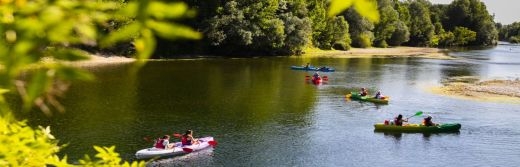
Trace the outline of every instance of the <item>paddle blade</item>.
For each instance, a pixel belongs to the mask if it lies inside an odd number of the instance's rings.
[[[323,76],[322,80],[323,79],[324,80],[328,80],[329,79],[328,76]]]
[[[189,153],[193,152],[193,149],[187,148],[183,148],[183,150],[185,153]]]
[[[213,140],[214,141],[208,141],[208,144],[212,146],[212,147],[216,147],[216,146],[218,143],[217,142]]]
[[[152,142],[151,141],[148,137],[144,137],[143,139],[148,142]]]
[[[423,114],[423,113],[424,112],[420,111],[418,112],[413,116],[419,116]]]
[[[173,136],[177,138],[181,138],[182,136],[182,134],[176,133],[174,133]]]

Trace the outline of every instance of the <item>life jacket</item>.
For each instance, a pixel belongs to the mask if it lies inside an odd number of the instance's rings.
[[[189,141],[187,136],[183,135],[181,139],[182,146],[183,145],[191,145],[192,144],[191,140],[190,139]]]
[[[423,118],[423,124],[426,126],[434,126],[433,121],[432,123],[431,119],[429,119],[425,118],[424,120]]]
[[[395,121],[395,125],[400,126],[402,126],[403,122],[403,121],[396,118],[395,117],[394,123]]]
[[[164,139],[158,139],[155,144],[155,148],[165,149],[163,148],[167,147],[163,145]]]

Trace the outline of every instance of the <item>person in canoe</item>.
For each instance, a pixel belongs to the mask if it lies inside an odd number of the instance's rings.
[[[320,76],[318,72],[315,72],[313,75],[313,80],[321,78],[320,77]]]
[[[172,142],[170,145],[169,141],[170,137],[169,135],[165,135],[161,138],[160,138],[155,142],[154,147],[160,149],[170,149],[174,147],[174,145]]]
[[[198,144],[198,140],[193,138],[193,131],[191,130],[187,130],[185,134],[181,137],[181,141],[182,145],[187,145]]]
[[[408,122],[408,119],[403,119],[403,117],[400,113],[394,120],[394,124],[397,126],[402,126],[403,124],[403,122]]]
[[[365,88],[361,88],[361,91],[359,92],[360,96],[367,96],[368,94],[368,90]]]
[[[377,91],[376,96],[375,94],[374,98],[379,99],[385,99],[385,95],[384,97],[381,93],[381,91]]]
[[[305,69],[309,69],[310,67],[310,63],[307,63],[304,67]]]
[[[438,125],[432,122],[432,118],[429,114],[425,119],[424,117],[423,124],[425,126],[436,126]]]

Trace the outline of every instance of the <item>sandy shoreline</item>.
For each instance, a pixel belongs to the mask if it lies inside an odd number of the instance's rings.
[[[393,48],[353,48],[347,51],[333,50],[308,49],[305,52],[304,57],[316,57],[339,58],[348,58],[371,57],[416,57],[434,59],[455,59],[448,55],[446,49],[433,48],[421,47],[395,47]]]
[[[312,48],[305,50],[305,54],[298,56],[292,56],[295,57],[315,57],[338,58],[348,58],[371,57],[415,57],[435,59],[455,59],[447,55],[447,50],[443,49],[436,48],[416,47],[396,47],[394,48],[353,48],[347,51],[333,50],[323,50]],[[126,63],[134,62],[137,59],[120,56],[113,55],[109,55],[91,54],[89,60],[74,62],[69,63],[71,64],[81,66],[92,66],[109,64]]]
[[[494,102],[505,103],[520,104],[520,79],[510,80],[498,80],[480,81],[469,78],[468,82],[455,81],[447,83],[443,86],[439,87],[433,87],[428,90],[431,92],[437,94],[458,98],[472,100]],[[467,79],[463,79],[467,81]]]
[[[136,59],[122,56],[110,55],[91,54],[89,55],[90,59],[86,60],[70,62],[65,63],[75,66],[82,67],[87,67],[98,66],[116,64],[122,64],[131,63],[136,61]]]

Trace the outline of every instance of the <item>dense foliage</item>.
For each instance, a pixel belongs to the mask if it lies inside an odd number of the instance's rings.
[[[135,48],[135,54],[138,59],[144,60],[151,56],[156,47],[155,36],[168,39],[187,38],[196,39],[200,37],[199,33],[185,26],[172,22],[176,19],[188,16],[192,13],[184,3],[170,3],[146,0],[125,2],[86,0],[57,0],[53,1],[41,0],[0,1],[0,146],[0,166],[70,166],[66,156],[58,158],[57,154],[63,146],[59,146],[56,139],[50,134],[50,127],[35,129],[27,125],[25,121],[20,121],[14,118],[13,112],[29,111],[35,106],[48,115],[52,115],[52,110],[64,111],[57,99],[66,89],[71,80],[88,80],[93,78],[90,74],[71,66],[67,62],[89,59],[88,54],[82,48],[97,48],[114,46],[121,42],[132,41]],[[78,162],[80,166],[144,166],[144,162],[123,162],[115,151],[115,147],[105,147],[93,146],[97,153],[93,159],[88,156]],[[23,102],[23,107],[16,107],[9,105],[5,98],[6,94],[18,94]]]
[[[498,26],[500,31],[499,32],[499,39],[503,41],[507,41],[511,43],[520,43],[520,22],[515,22],[511,24],[503,26],[499,24]]]
[[[306,47],[317,47],[323,49],[348,50],[351,46],[363,48],[370,47],[416,46],[441,47],[478,45],[495,45],[498,38],[498,32],[492,17],[488,12],[485,5],[479,0],[454,0],[451,4],[443,5],[434,5],[426,0],[351,0],[347,1],[337,0],[330,2],[326,0],[277,0],[257,1],[249,0],[213,1],[209,2],[193,0],[189,0],[189,4],[201,10],[201,14],[197,17],[196,21],[189,21],[188,24],[203,32],[204,39],[196,43],[182,44],[165,41],[160,42],[161,47],[157,51],[157,57],[168,57],[175,53],[168,50],[172,48],[183,48],[176,53],[185,54],[195,53],[200,54],[212,54],[238,56],[265,55],[293,55],[303,53]],[[357,8],[378,10],[378,13],[367,13]],[[336,11],[336,7],[348,7],[354,6],[347,11]],[[325,9],[332,5],[329,14]],[[476,34],[475,39],[471,37],[472,31]]]

